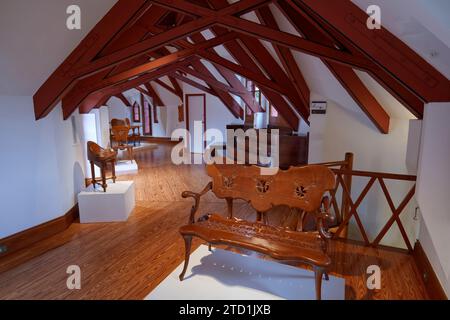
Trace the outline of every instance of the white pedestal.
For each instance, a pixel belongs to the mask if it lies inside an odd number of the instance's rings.
[[[106,194],[101,187],[95,191],[92,187],[78,194],[79,209],[80,215],[80,223],[111,222],[126,221],[133,210],[135,206],[135,189],[134,182],[130,181],[122,181],[114,183],[108,181],[108,185]]]

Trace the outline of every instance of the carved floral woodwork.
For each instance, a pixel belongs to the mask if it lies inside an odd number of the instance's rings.
[[[183,198],[191,197],[195,201],[187,224],[179,229],[185,241],[185,264],[179,280],[183,280],[189,261],[192,237],[196,236],[212,244],[223,244],[247,249],[259,252],[278,260],[302,262],[312,265],[315,272],[317,300],[321,298],[321,283],[323,275],[327,278],[326,269],[330,264],[331,260],[327,253],[328,241],[331,237],[327,230],[325,221],[330,219],[328,198],[323,196],[325,192],[333,190],[335,186],[335,176],[331,170],[324,166],[293,167],[285,171],[281,170],[276,175],[264,176],[260,174],[260,168],[255,166],[211,164],[207,166],[207,173],[213,180],[199,193],[187,191],[182,194]],[[301,212],[307,212],[315,215],[316,219],[317,232],[300,232],[274,226],[266,225],[262,215],[275,206],[283,205],[297,209]],[[208,214],[201,217],[196,221],[195,216],[198,210],[201,197],[211,190],[219,198],[227,200],[228,210],[228,218],[215,214]],[[232,207],[232,199],[242,199],[248,202],[258,213],[258,221],[254,222],[245,221],[233,218]]]

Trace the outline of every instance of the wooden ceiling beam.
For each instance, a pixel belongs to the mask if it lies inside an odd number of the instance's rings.
[[[261,91],[278,111],[281,117],[288,120],[287,121],[293,130],[298,130],[299,121],[298,117],[292,110],[290,105],[286,101],[281,94],[265,87],[259,83],[249,74],[247,76],[243,75],[246,78],[259,85]],[[250,56],[237,41],[231,41],[223,45],[225,48],[241,66],[245,66],[256,73],[264,79],[267,79],[260,68]],[[228,6],[228,1],[219,0],[210,0],[207,2],[200,0],[204,6],[208,5],[214,9],[222,9]],[[220,26],[215,26],[210,29],[217,35],[220,35],[229,31]],[[272,80],[271,84],[275,84]],[[309,124],[308,120],[305,121]],[[229,70],[234,72],[233,70]]]
[[[177,27],[164,31],[138,43],[95,60],[90,63],[83,66],[77,66],[73,68],[74,77],[80,77],[85,76],[111,66],[116,65],[124,61],[157,49],[183,38],[193,33],[199,32],[216,23],[216,17],[238,14],[241,12],[248,10],[248,8],[254,7],[255,3],[262,2],[266,3],[268,0],[242,0],[237,3],[231,5],[215,13],[214,16],[203,17],[186,23]]]
[[[388,134],[389,132],[390,117],[381,105],[367,88],[352,68],[322,59],[322,61],[329,69],[344,88],[382,134]],[[303,19],[293,11],[287,11],[287,7],[283,7],[280,1],[279,3],[283,12],[290,17],[290,20],[293,25],[304,37],[322,44],[329,45],[336,45],[332,42],[322,32],[309,21],[307,19]]]
[[[368,58],[405,85],[408,89],[419,97],[425,102],[439,102],[450,101],[450,81],[409,47],[385,28],[369,30],[366,25],[368,15],[356,5],[349,0],[336,2],[337,1],[317,0],[295,0],[294,3],[299,6],[308,8],[315,16],[318,19],[329,27],[338,31],[343,35]]]
[[[331,63],[324,61],[332,73],[368,117],[381,133],[388,134],[389,132],[390,117],[381,105],[367,88],[352,68],[340,65],[335,63]]]
[[[214,25],[219,24],[226,28],[258,38],[262,39],[296,50],[312,55],[352,66],[363,70],[367,68],[367,60],[352,55],[334,48],[327,47],[288,33],[269,28],[260,24],[236,17],[230,14],[222,14],[227,7],[218,11],[206,8],[189,2],[185,0],[172,0],[169,2],[165,0],[153,0],[153,2],[169,9],[182,12],[186,14],[200,15],[203,19],[214,18]],[[243,0],[238,2],[240,4]]]
[[[112,76],[106,79],[109,83],[116,83],[130,78],[135,76],[169,64],[173,63],[191,56],[206,49],[222,44],[235,38],[237,36],[231,32],[221,36],[213,38],[202,43],[198,44],[193,48],[185,49],[146,63],[123,72]]]
[[[158,106],[165,106],[164,102],[162,100],[159,95],[153,87],[150,82],[144,84],[149,94],[149,95],[153,100],[153,104],[155,107]]]
[[[302,99],[305,106],[307,106],[307,111],[309,115],[310,92],[309,88],[299,67],[292,53],[288,48],[274,44],[274,48],[278,57],[292,82],[294,87],[299,95]],[[267,6],[261,8],[256,11],[258,17],[262,23],[273,29],[279,30],[279,26],[272,13],[269,7]]]
[[[258,72],[259,68],[257,70],[249,68],[239,64],[234,63],[216,54],[206,51],[200,51],[198,55],[216,65],[221,66],[229,70],[246,78],[251,80],[256,83],[261,87],[274,92],[278,94],[287,95],[289,94],[289,90],[282,86],[267,78],[262,72]]]
[[[123,94],[124,93],[119,93],[114,96],[119,99],[123,102],[125,106],[130,107],[131,107],[131,103],[128,100]]]
[[[112,95],[132,89],[144,83],[146,83],[155,79],[166,75],[176,70],[182,63],[187,63],[191,60],[185,61],[168,65],[148,73],[142,75],[127,81],[117,84],[101,87],[103,88],[86,94],[79,106],[81,113],[87,113],[94,107],[85,102],[90,99],[90,97],[98,95],[107,93]],[[63,114],[65,120],[75,111],[77,106],[74,106],[72,110],[67,108],[63,108]],[[64,98],[63,103],[64,105]]]
[[[278,0],[277,4],[281,11],[295,28],[297,21],[302,20],[302,30],[296,29],[301,33],[321,32],[320,38],[323,43],[329,43],[330,46],[335,45],[342,47],[349,51],[354,55],[365,56],[360,51],[341,34],[337,31],[324,24],[319,24],[313,17],[309,16],[309,12],[305,12],[300,7],[295,5],[291,0]],[[371,66],[367,72],[382,86],[415,116],[420,119],[423,117],[424,105],[423,101],[415,95],[393,76],[382,69],[372,61],[368,60]]]
[[[160,79],[156,79],[152,81],[162,87],[169,92],[178,97],[180,97],[175,89],[171,87]]]
[[[95,57],[98,53],[114,35],[118,33],[127,23],[141,8],[145,4],[146,0],[119,0],[113,7],[88,35],[79,44],[65,60],[50,76],[36,92],[33,97],[35,116],[38,119],[45,117],[53,108],[61,98],[64,92],[69,89],[73,81],[72,68],[80,63],[88,61]]]
[[[173,77],[169,75],[168,77],[175,91],[177,96],[179,97],[182,102],[183,99],[183,91],[177,80]]]
[[[41,87],[34,96],[35,110],[36,119],[43,117],[52,109],[61,98],[74,84],[76,80],[104,70],[117,65],[121,63],[162,47],[170,43],[183,38],[192,33],[201,31],[216,22],[213,17],[197,19],[169,30],[107,55],[84,63],[80,63],[80,57],[86,54],[86,48],[98,47],[98,37],[105,38],[105,43],[113,38],[127,23],[140,8],[145,4],[145,0],[120,0],[107,15],[89,34],[75,50],[60,66]],[[241,12],[245,12],[256,5],[255,3],[268,2],[261,0],[242,0],[218,12],[217,15],[239,14]],[[104,43],[95,53],[96,55],[100,49],[104,47]]]
[[[231,113],[237,118],[243,119],[244,115],[243,110],[237,102],[226,90],[222,90],[218,88],[214,87],[212,89],[216,92],[218,97]],[[213,74],[198,60],[190,62],[194,69],[205,76],[214,79]]]
[[[148,27],[153,25],[159,21],[167,12],[167,10],[158,6],[154,6],[149,2],[146,4],[151,6],[150,10],[146,10],[143,14],[141,14],[137,20],[134,20],[134,24],[122,31],[116,36],[110,42],[98,55],[98,57],[103,57],[120,50],[126,49],[128,46],[133,45],[139,42],[149,38],[149,34]]]
[[[269,77],[275,82],[282,86],[286,89],[286,97],[291,101],[293,106],[303,119],[307,120],[309,117],[309,102],[304,101],[298,93],[293,85],[293,83],[286,74],[284,70],[280,67],[276,60],[272,56],[271,54],[258,39],[244,35],[240,35],[239,37],[242,41],[242,43],[247,49],[256,61]]]
[[[232,88],[238,92],[237,93],[248,107],[254,112],[258,112],[262,110],[262,108],[259,104],[254,97],[253,93],[249,92],[248,90],[236,76],[236,74],[225,68],[221,66],[216,64],[214,66],[224,79],[229,83]],[[206,41],[202,34],[198,33],[199,34],[194,34],[189,37],[195,42],[200,42]],[[212,54],[214,51],[214,49],[209,50]]]
[[[121,64],[102,71],[76,82],[72,89],[67,92],[63,100],[63,109],[65,114],[74,110],[76,104],[78,104],[86,97],[86,88],[89,88],[102,81],[109,76],[116,75],[129,69],[143,64],[148,62],[148,58],[144,55],[130,60],[126,61]],[[148,31],[141,26],[128,27],[128,28],[112,41],[103,49],[99,56],[103,56],[139,42],[146,38],[148,35]],[[143,16],[138,19],[138,23],[151,24],[149,25],[156,23],[166,12],[166,10],[155,6],[151,10],[147,10]]]
[[[181,67],[179,70],[191,75],[203,81],[212,87],[240,96],[243,92],[237,90],[231,86],[220,81],[213,77],[211,73],[207,75],[202,72],[195,70],[197,69],[186,67]],[[194,65],[198,66],[197,64]]]
[[[193,48],[183,50],[137,66],[99,81],[96,77],[92,77],[82,80],[79,86],[70,91],[68,95],[63,98],[63,108],[65,112],[71,114],[86,96],[93,92],[116,84],[149,71],[166,66],[179,61],[179,60],[189,58],[199,50],[205,49],[222,43],[234,38],[233,33],[229,33],[206,41]]]
[[[193,80],[179,74],[175,73],[173,73],[172,76],[173,77],[191,86],[217,97],[218,96],[216,92],[210,88],[203,85]]]

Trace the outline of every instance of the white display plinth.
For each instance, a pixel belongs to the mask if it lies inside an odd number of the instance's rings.
[[[202,245],[190,255],[190,262],[184,280],[180,281],[179,276],[183,268],[184,261],[152,291],[145,299],[150,300],[269,300],[277,299],[298,300],[315,300],[315,279],[314,272],[276,262],[239,254],[224,250],[214,248],[210,253],[207,246]],[[329,275],[329,281],[322,280],[322,300],[345,300],[345,279]]]
[[[80,215],[80,223],[111,222],[126,221],[133,210],[135,206],[135,189],[134,182],[130,181],[123,181],[112,183],[112,181],[108,181],[108,186],[105,193],[99,185],[95,191],[92,186],[85,191],[78,194],[79,209]]]

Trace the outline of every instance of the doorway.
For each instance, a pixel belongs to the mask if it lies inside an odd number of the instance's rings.
[[[204,153],[206,145],[205,137],[206,127],[206,94],[185,94],[186,108],[186,128],[190,133],[189,149],[191,153]]]

